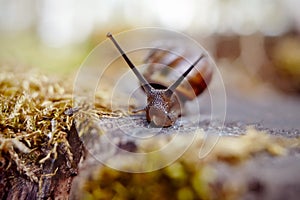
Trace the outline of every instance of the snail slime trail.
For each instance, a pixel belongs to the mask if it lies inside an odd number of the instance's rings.
[[[202,70],[193,70],[198,63],[204,58],[207,57],[202,53],[195,62],[191,66],[186,66],[183,74],[172,84],[168,86],[164,84],[164,81],[157,82],[153,80],[149,72],[153,71],[154,63],[160,60],[156,58],[162,59],[163,56],[169,56],[165,52],[161,52],[161,49],[150,53],[146,60],[150,64],[148,68],[143,75],[140,73],[128,57],[114,38],[112,34],[108,32],[107,37],[110,38],[113,43],[122,56],[125,61],[129,66],[137,78],[140,82],[142,88],[147,96],[147,106],[143,109],[138,111],[145,111],[147,120],[152,126],[157,127],[167,127],[172,126],[181,115],[180,101],[192,100],[206,89],[207,85],[211,79],[212,74],[212,70],[210,66],[206,65]],[[177,94],[177,90],[185,78],[187,78],[188,82],[192,87],[194,91],[179,91],[178,89],[179,99],[175,93]],[[175,58],[177,63],[178,60],[184,60],[184,58],[179,56]],[[174,65],[175,59],[173,63],[171,62],[168,66],[173,65],[172,68],[177,67]],[[155,85],[159,85],[160,87],[155,87]]]

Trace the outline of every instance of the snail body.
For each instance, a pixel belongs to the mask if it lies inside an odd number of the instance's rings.
[[[199,65],[200,61],[205,60],[206,56],[202,53],[191,66],[182,55],[172,55],[171,51],[165,50],[155,49],[146,57],[145,62],[148,65],[142,75],[136,68],[110,33],[106,34],[112,41],[124,59],[138,79],[143,89],[147,96],[147,106],[143,109],[138,111],[145,111],[147,121],[152,125],[158,127],[167,127],[172,126],[181,115],[181,105],[188,100],[192,100],[200,94],[207,88],[207,84],[210,82],[212,75],[212,70],[207,63]],[[183,72],[179,77],[174,75],[174,71]],[[187,81],[183,82],[186,77]]]

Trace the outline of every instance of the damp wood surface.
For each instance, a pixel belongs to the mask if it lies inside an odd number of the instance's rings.
[[[284,130],[276,128],[272,129],[266,127],[262,124],[228,120],[223,124],[218,121],[211,121],[208,116],[204,115],[197,119],[187,116],[181,118],[175,126],[162,129],[157,129],[149,127],[143,114],[137,115],[131,115],[125,109],[111,110],[105,91],[100,91],[96,94],[95,105],[91,106],[85,102],[74,104],[72,96],[72,79],[69,83],[64,79],[56,78],[34,73],[25,73],[1,72],[0,77],[1,92],[0,157],[0,199],[135,199],[258,199],[281,199],[285,197],[296,200],[300,193],[300,179],[299,175],[300,163],[300,135],[299,130],[295,129]],[[151,168],[154,164],[169,158],[176,158],[182,146],[187,141],[193,141],[186,150],[173,162],[157,170],[141,173],[131,173],[125,171],[137,171],[141,163],[150,164],[141,166]],[[145,157],[135,161],[130,155],[136,153],[147,153],[159,150],[173,140],[175,134],[177,138],[170,152],[163,154],[158,153],[153,157]],[[108,167],[104,164],[117,166],[119,170]],[[113,148],[106,141],[111,141]]]

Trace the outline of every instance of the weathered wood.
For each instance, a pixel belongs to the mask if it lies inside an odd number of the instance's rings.
[[[57,159],[48,159],[42,166],[42,174],[40,174],[40,178],[39,182],[35,182],[31,180],[17,169],[17,166],[8,154],[2,154],[2,164],[0,170],[0,199],[32,200],[37,199],[68,199],[69,194],[73,178],[77,175],[78,171],[78,164],[83,154],[83,146],[81,141],[77,133],[75,126],[73,125],[67,137],[68,142],[70,145],[70,149],[73,155],[73,160],[70,162],[67,157],[67,153],[63,151],[62,145],[58,145],[58,154]]]

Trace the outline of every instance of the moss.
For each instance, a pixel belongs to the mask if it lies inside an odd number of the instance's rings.
[[[45,187],[46,181],[57,174],[67,174],[59,170],[76,169],[78,164],[73,163],[74,157],[74,150],[72,150],[69,141],[73,141],[69,137],[75,119],[79,119],[77,125],[79,126],[83,123],[85,118],[81,115],[92,115],[96,113],[97,117],[100,115],[108,115],[112,112],[105,108],[100,97],[96,97],[96,101],[95,110],[83,104],[75,108],[73,107],[72,86],[72,81],[67,81],[62,77],[57,78],[47,76],[31,71],[24,73],[16,71],[10,72],[0,72],[0,149],[1,171],[0,176],[6,176],[5,174],[11,174],[17,177],[23,177],[39,186],[39,193],[50,193],[50,186]],[[1,184],[8,185],[9,179],[5,180],[7,182]],[[76,158],[78,163],[80,158]],[[72,172],[68,172],[69,176]],[[60,158],[60,161],[55,161]]]

